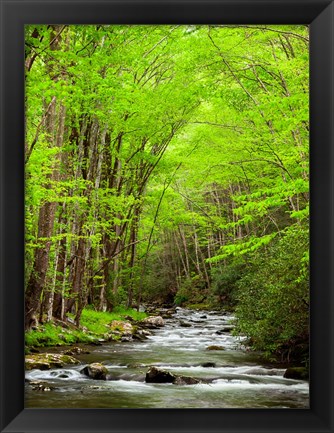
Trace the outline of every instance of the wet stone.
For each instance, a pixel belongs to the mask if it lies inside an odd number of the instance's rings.
[[[108,370],[103,364],[99,363],[92,363],[84,367],[80,372],[80,373],[85,375],[92,379],[97,380],[107,380],[107,377],[109,372]]]
[[[200,365],[203,367],[208,368],[212,368],[216,367],[216,363],[212,362],[205,362]]]
[[[216,345],[211,345],[207,347],[206,350],[212,350],[212,351],[216,350],[220,350],[222,351],[226,349],[222,346]]]

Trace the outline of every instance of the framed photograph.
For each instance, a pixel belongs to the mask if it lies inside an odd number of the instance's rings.
[[[333,432],[333,150],[333,2],[328,0],[194,1],[61,1],[1,0],[1,357],[0,432],[216,432]]]

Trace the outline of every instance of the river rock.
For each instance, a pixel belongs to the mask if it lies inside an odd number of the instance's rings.
[[[205,362],[201,364],[199,364],[203,367],[208,368],[212,368],[216,367],[216,363],[212,362]]]
[[[134,331],[133,325],[128,321],[124,321],[114,320],[109,324],[111,331],[119,331],[124,336],[128,335],[132,335]]]
[[[307,368],[305,367],[291,367],[287,368],[283,376],[284,378],[300,380],[308,380],[309,376],[309,372]]]
[[[234,325],[227,325],[223,327],[223,328],[219,331],[223,333],[230,332],[234,329]]]
[[[92,340],[89,344],[96,346],[102,346],[105,341],[106,343],[106,340],[102,339],[104,340],[100,340],[100,339],[98,340]]]
[[[146,374],[145,381],[148,383],[172,383],[175,381],[176,377],[175,375],[167,371],[162,370],[155,367],[150,367],[150,368]]]
[[[95,380],[107,380],[109,371],[108,370],[105,366],[100,363],[91,363],[85,367],[79,372]]]
[[[200,383],[200,380],[197,379],[192,377],[184,376],[177,376],[173,384],[178,385],[192,385]]]
[[[159,314],[162,318],[167,319],[168,319],[172,317],[176,310],[174,309],[168,308],[164,308],[160,310]]]
[[[171,383],[177,385],[191,385],[201,383],[198,379],[186,376],[176,375],[167,371],[159,369],[155,367],[151,367],[146,374],[145,379],[146,383]]]
[[[87,350],[78,347],[74,347],[65,351],[64,352],[65,355],[70,355],[70,356],[82,354],[87,354],[91,353]]]
[[[144,326],[142,327],[152,328],[163,327],[165,324],[163,318],[160,316],[150,316],[140,321],[140,325]]]
[[[211,345],[207,347],[206,350],[225,350],[225,348],[221,346],[217,345]]]
[[[146,340],[149,338],[144,334],[141,332],[144,330],[139,330],[134,334],[133,334],[132,338],[137,340],[142,341]]]
[[[179,323],[181,327],[191,327],[192,325],[190,323],[182,321],[179,322]]]
[[[106,341],[111,341],[118,340],[122,337],[122,333],[119,331],[111,331],[113,332],[108,332],[102,335]]]
[[[42,392],[49,392],[56,389],[55,387],[48,385],[50,384],[40,382],[38,383],[35,382],[32,387],[32,390]]]
[[[62,354],[38,353],[40,354],[27,355],[25,359],[25,366],[26,370],[38,369],[43,370],[48,370],[52,368],[61,368],[68,364],[80,364],[79,360],[71,356]]]

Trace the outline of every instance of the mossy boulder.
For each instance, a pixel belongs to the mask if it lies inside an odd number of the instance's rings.
[[[80,364],[79,360],[69,355],[61,354],[40,353],[38,354],[31,354],[26,356],[25,361],[25,366],[26,370],[38,369],[43,370],[48,370],[52,368],[61,368],[68,364]]]
[[[109,326],[111,331],[113,332],[115,331],[120,332],[122,336],[128,336],[133,334],[134,332],[134,328],[132,324],[128,321],[113,320],[110,324]]]
[[[305,367],[288,367],[283,376],[285,378],[289,379],[304,380],[308,380],[309,378],[309,372],[307,368]]]

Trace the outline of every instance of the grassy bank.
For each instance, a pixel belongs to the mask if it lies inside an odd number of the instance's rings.
[[[25,337],[25,344],[28,350],[33,347],[39,347],[69,345],[79,343],[92,343],[105,338],[107,333],[109,338],[117,340],[120,336],[116,334],[110,336],[110,323],[115,320],[120,321],[126,321],[126,317],[130,317],[135,320],[141,320],[148,315],[145,313],[138,312],[135,310],[118,307],[112,312],[99,312],[89,308],[83,310],[81,318],[81,325],[78,329],[71,321],[62,323],[58,322],[51,322],[44,324],[40,324],[37,329],[26,332]],[[69,319],[72,319],[69,314]]]

